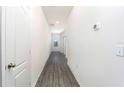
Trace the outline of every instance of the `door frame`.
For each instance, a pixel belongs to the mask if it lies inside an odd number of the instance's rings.
[[[6,15],[6,8],[2,6],[0,7],[1,9],[1,65],[2,73],[1,71],[2,75],[2,82],[1,80],[2,84],[2,87],[5,87],[5,75],[6,71],[5,73],[6,67],[5,69],[6,65],[5,67],[6,61],[6,47],[5,49],[6,45],[5,42],[6,44],[5,40],[6,42],[5,38],[6,40],[6,27],[5,29],[6,25],[6,22],[5,24],[6,18],[5,19]]]
[[[63,52],[66,58],[67,58],[67,44],[68,40],[67,42],[67,36],[64,36],[63,39]]]

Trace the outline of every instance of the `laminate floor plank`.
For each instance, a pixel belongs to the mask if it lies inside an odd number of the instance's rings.
[[[52,52],[42,72],[37,82],[36,87],[79,87],[79,85],[71,71],[68,65],[67,66],[67,61],[64,55],[65,54],[63,54],[59,52]]]

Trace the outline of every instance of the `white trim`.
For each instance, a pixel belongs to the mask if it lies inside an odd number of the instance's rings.
[[[2,17],[1,22],[2,20],[1,27],[1,44],[2,48],[1,46],[1,51],[2,53],[1,54],[2,58],[1,56],[2,60],[1,62],[2,66],[1,64],[2,68],[2,87],[5,86],[5,67],[6,59],[5,56],[6,58],[5,54],[6,56],[5,52],[6,54],[5,49],[6,44],[5,46],[6,37],[5,39],[6,35],[5,37],[6,33],[6,29],[5,20],[6,15],[5,11],[6,13],[6,8],[5,7],[1,7],[2,11]]]

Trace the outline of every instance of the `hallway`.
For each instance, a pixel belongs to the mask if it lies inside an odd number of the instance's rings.
[[[75,78],[70,70],[70,69],[67,64],[67,61],[65,57],[62,53],[58,52],[52,52],[43,70],[43,71],[40,76],[37,82],[36,87],[79,87],[79,85]]]
[[[28,6],[30,7],[22,6],[24,7],[18,6],[13,7],[9,6],[0,6],[0,33],[1,37],[0,42],[1,46],[0,51],[0,86],[5,87],[80,87],[103,87],[101,86],[109,87],[124,86],[124,24],[124,7],[116,7],[90,6]]]

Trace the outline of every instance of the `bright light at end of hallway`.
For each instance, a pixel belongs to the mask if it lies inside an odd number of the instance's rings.
[[[55,29],[50,32],[54,33],[58,33],[59,34],[63,32],[64,30],[64,28],[60,29]]]

